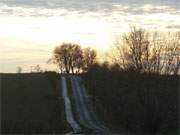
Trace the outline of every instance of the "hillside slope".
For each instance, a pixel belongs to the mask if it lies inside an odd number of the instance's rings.
[[[2,133],[62,133],[66,132],[68,127],[64,118],[64,108],[63,101],[59,98],[61,91],[59,86],[57,90],[57,82],[58,76],[54,73],[39,73],[41,74],[34,73],[29,74],[1,74],[1,81],[2,87],[1,85],[2,90],[1,94],[2,98]]]

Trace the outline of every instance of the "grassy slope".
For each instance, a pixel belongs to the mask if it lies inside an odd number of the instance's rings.
[[[120,72],[106,71],[99,70],[98,72],[92,72],[86,75],[85,80],[86,86],[89,90],[89,93],[94,97],[94,106],[95,110],[102,119],[106,122],[111,129],[116,132],[133,133],[167,133],[171,134],[179,132],[179,102],[178,98],[179,94],[179,76],[161,76],[159,77],[151,75],[151,76],[135,74],[124,73]]]
[[[2,131],[4,133],[53,133],[51,132],[60,133],[65,133],[68,129],[64,115],[64,106],[62,100],[58,99],[60,89],[57,89],[57,82],[58,76],[54,73],[41,73],[39,74],[34,73],[30,74],[2,74]]]

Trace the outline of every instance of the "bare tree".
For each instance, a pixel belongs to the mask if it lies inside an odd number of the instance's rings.
[[[55,48],[53,54],[54,52],[54,57],[49,60],[48,62],[50,62],[54,63],[58,65],[62,73],[64,71],[67,73],[74,73],[75,71],[76,70],[80,68],[81,62],[83,58],[83,53],[81,47],[79,45],[71,43],[64,43],[60,45]]]
[[[89,48],[85,48],[83,51],[83,63],[84,61],[83,65],[84,63],[84,68],[83,68],[86,72],[88,69],[88,68],[96,62],[97,52],[93,49]]]
[[[22,67],[18,66],[17,69],[17,73],[22,73]]]
[[[49,59],[48,59],[47,63],[50,64],[57,64],[59,68],[60,72],[60,73],[64,73],[65,71],[65,70],[64,66],[63,61],[57,60],[59,59],[54,57],[56,56],[53,57]]]
[[[127,51],[126,47],[123,45],[122,39],[116,38],[116,41],[114,42],[114,46],[112,46],[112,50],[110,54],[108,54],[109,57],[111,62],[114,64],[119,66],[119,68],[124,69],[126,69],[127,64],[124,55],[125,57],[125,54]]]
[[[179,33],[173,34],[161,34],[156,32],[154,33],[149,33],[142,29],[138,29],[135,27],[131,27],[131,31],[123,36],[121,41],[116,42],[115,46],[116,52],[114,56],[113,54],[113,60],[120,65],[120,67],[125,69],[130,68],[140,72],[146,73],[165,74],[178,74],[180,71],[179,72],[180,66],[180,35]]]
[[[37,72],[43,72],[42,67],[41,69],[40,65],[36,65],[34,68],[34,71]]]
[[[164,44],[163,40],[164,41],[163,37],[156,32],[154,33],[152,33],[150,42],[149,51],[149,59],[147,69],[146,68],[145,72],[152,73],[160,74],[161,73],[163,68],[164,68],[164,62],[166,61],[164,61],[162,56],[165,50],[164,49]]]
[[[168,34],[168,37],[165,39],[167,39],[166,43],[165,54],[164,52],[165,62],[166,60],[165,64],[165,68],[164,73],[167,74],[178,74],[180,71],[180,33],[176,33],[174,34]]]
[[[135,27],[131,27],[131,31],[127,34],[124,34],[123,39],[123,45],[118,47],[119,53],[121,55],[123,64],[125,68],[125,64],[127,68],[128,67],[131,67],[140,72],[144,72],[148,66],[150,52],[149,51],[149,45],[150,43],[149,38],[149,34],[145,31],[142,29],[138,29]]]
[[[72,48],[72,52],[71,61],[70,62],[72,63],[69,64],[71,69],[71,72],[74,73],[75,72],[74,69],[74,67],[77,71],[78,73],[79,71],[82,67],[83,59],[83,52],[80,46],[78,45],[73,45]]]

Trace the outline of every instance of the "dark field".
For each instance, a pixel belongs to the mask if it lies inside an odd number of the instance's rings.
[[[179,134],[179,76],[167,76],[145,75],[104,69],[99,67],[95,70],[91,68],[88,73],[83,76],[85,82],[88,89],[89,94],[91,94],[94,105],[94,109],[97,113],[99,118],[107,125],[113,133],[136,133],[141,134],[149,133],[154,134],[158,133]],[[71,130],[65,119],[63,100],[57,97],[61,97],[61,84],[56,81],[61,77],[54,73],[33,73],[29,74],[1,74],[1,133],[39,133],[43,134],[48,133],[65,133]],[[68,80],[67,84],[69,89],[70,84]]]
[[[28,74],[1,74],[1,89],[2,87],[1,96],[1,106],[2,104],[1,113],[1,123],[2,133],[62,133],[67,132],[68,128],[69,128],[66,122],[65,118],[63,100],[58,98],[61,96],[61,84],[56,82],[61,78],[55,73],[30,73]]]
[[[143,75],[142,74],[125,72],[116,70],[106,69],[102,67],[96,67],[91,69],[84,77],[85,82],[90,94],[93,96],[94,109],[98,113],[99,117],[103,120],[112,131],[116,133],[131,133],[146,134],[144,133],[157,134],[163,133],[172,134],[179,134],[179,76]]]

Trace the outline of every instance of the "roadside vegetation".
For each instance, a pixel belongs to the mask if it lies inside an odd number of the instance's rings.
[[[62,85],[57,82],[59,78],[57,73],[53,72],[47,72],[45,73],[37,73],[23,74],[25,73],[17,74],[1,74],[2,78],[2,104],[1,129],[1,133],[7,134],[11,134],[13,133],[18,134],[22,133],[23,134],[27,133],[30,134],[39,133],[43,134],[52,133],[65,133],[71,130],[70,129],[66,121],[64,111],[64,107],[63,98],[62,101],[59,97],[61,93],[61,87],[56,85]]]
[[[155,33],[149,33],[145,30],[132,27],[130,32],[123,35],[121,39],[117,40],[114,46],[114,50],[110,55],[111,62],[97,63],[90,66],[88,72],[83,75],[86,86],[93,98],[94,109],[98,114],[101,119],[105,121],[114,133],[151,133],[155,134],[158,133],[179,134],[179,90],[180,56],[178,52],[180,52],[180,37],[179,33],[163,35]]]
[[[90,95],[92,96],[94,109],[102,120],[103,120],[112,131],[116,133],[169,133],[167,134],[179,133],[179,80],[179,76],[158,75],[154,75],[140,74],[135,72],[123,71],[116,70],[112,67],[110,68],[106,65],[95,65],[90,68],[88,73],[83,76],[86,86]]]

